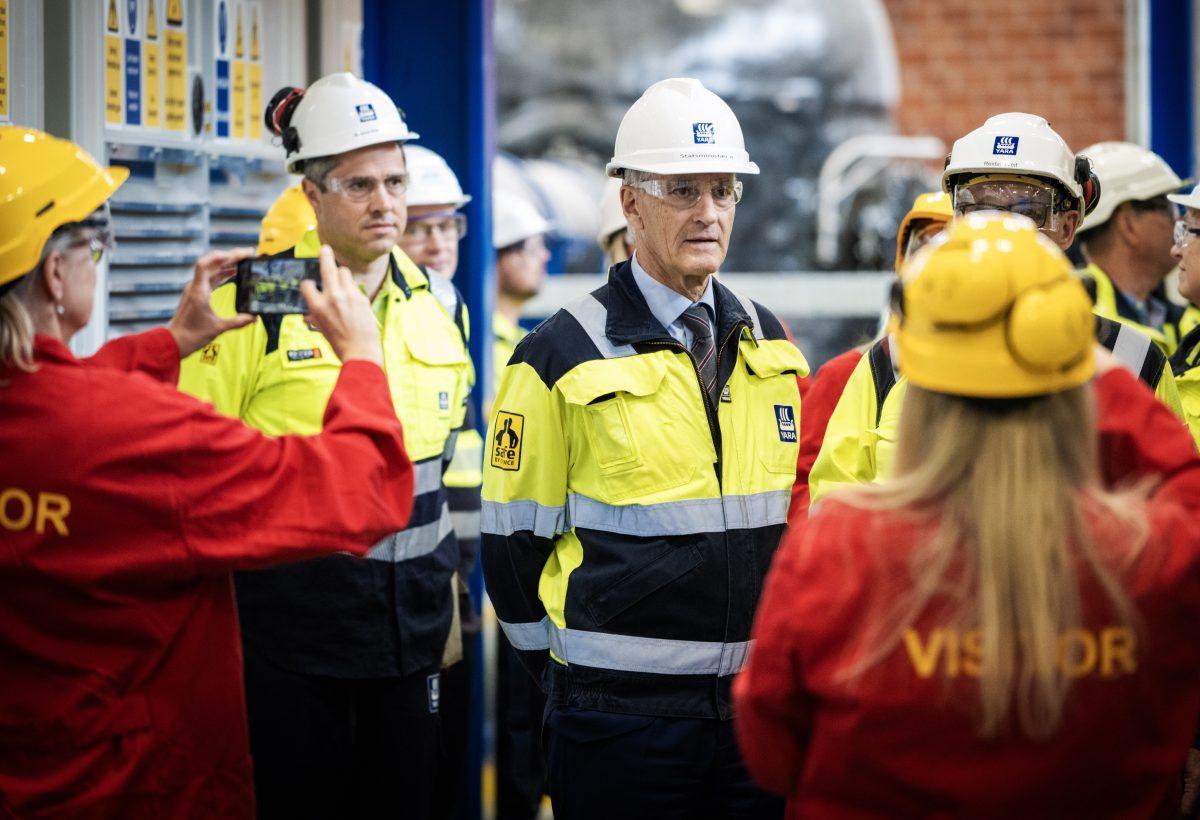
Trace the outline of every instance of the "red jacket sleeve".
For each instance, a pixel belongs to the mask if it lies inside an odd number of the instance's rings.
[[[140,372],[158,381],[173,384],[177,383],[181,358],[178,346],[170,332],[165,328],[157,328],[152,330],[115,339],[105,344],[91,357],[81,360],[85,366],[109,368],[126,372]]]
[[[250,568],[342,550],[361,555],[384,536],[404,527],[412,510],[413,473],[383,371],[374,364],[353,360],[344,365],[325,412],[322,433],[311,437],[268,437],[189,398],[194,407],[178,455],[178,506],[185,543],[203,570],[220,571]]]
[[[800,439],[796,481],[792,489],[788,520],[805,515],[810,505],[809,475],[820,449],[832,414],[844,390],[845,386],[863,354],[855,348],[827,362],[819,368],[803,396],[800,417]]]
[[[1117,368],[1104,374],[1094,383],[1101,472],[1106,486],[1126,484],[1148,477],[1162,478],[1155,497],[1170,497],[1192,510],[1200,511],[1200,464],[1193,439],[1184,424],[1160,402],[1146,386],[1124,369]]]
[[[791,531],[777,553],[757,612],[753,634],[754,641],[748,662],[735,681],[733,689],[735,730],[745,764],[753,777],[765,790],[788,795],[800,781],[812,714],[811,702],[801,688],[800,661],[795,642],[795,603],[803,591],[799,582],[800,569],[808,520],[804,519]]]

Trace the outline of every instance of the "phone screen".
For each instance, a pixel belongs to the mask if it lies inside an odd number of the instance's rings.
[[[302,314],[307,312],[307,306],[300,292],[300,283],[304,278],[320,282],[319,262],[316,258],[308,259],[260,257],[239,261],[237,269],[237,284],[236,307],[239,312],[259,315],[272,314]]]

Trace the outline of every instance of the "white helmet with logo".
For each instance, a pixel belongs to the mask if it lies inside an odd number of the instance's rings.
[[[600,224],[596,240],[603,250],[612,234],[627,228],[627,221],[623,211],[620,195],[621,183],[618,179],[609,179],[599,202]]]
[[[502,250],[532,237],[545,234],[553,228],[552,223],[546,220],[532,203],[524,197],[502,189],[495,189],[493,196],[493,246],[495,250]]]
[[[1090,212],[1098,201],[1099,186],[1085,157],[1076,157],[1062,137],[1040,116],[1024,113],[1006,113],[990,117],[982,126],[955,141],[942,176],[942,187],[945,192],[953,193],[956,177],[992,174],[1012,174],[1050,179],[1058,183],[1074,200],[1079,210]]]
[[[1096,209],[1086,218],[1080,230],[1086,231],[1105,223],[1122,202],[1147,200],[1176,191],[1184,184],[1163,159],[1153,152],[1130,142],[1109,141],[1091,145],[1082,152],[1092,161],[1093,169],[1100,181],[1102,193]]]
[[[321,77],[305,90],[286,88],[277,93],[267,107],[265,117],[268,128],[283,139],[289,173],[299,173],[304,160],[335,155],[377,144],[415,140],[419,135],[409,131],[403,117],[389,96],[376,86],[345,71]]]
[[[665,175],[716,173],[759,174],[759,167],[749,160],[740,125],[732,110],[721,98],[707,89],[695,78],[671,78],[651,85],[625,114],[618,130],[613,157],[606,167],[608,176],[618,177],[627,169]]]
[[[464,193],[456,176],[444,159],[437,153],[425,147],[415,145],[406,147],[405,151],[409,181],[407,192],[407,206],[449,205],[456,210],[471,201],[471,196]]]

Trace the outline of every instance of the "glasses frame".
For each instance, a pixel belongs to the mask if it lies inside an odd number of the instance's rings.
[[[454,241],[460,241],[467,235],[468,225],[466,214],[459,212],[451,214],[433,215],[416,219],[409,219],[404,230],[405,236],[423,242],[432,238],[435,228],[439,234],[446,232],[440,223],[452,220],[455,226],[453,231]],[[420,237],[414,229],[419,226],[423,228]]]
[[[671,177],[659,177],[626,184],[643,191],[660,200],[676,210],[689,210],[697,205],[703,197],[703,188],[697,184],[698,192],[690,202],[682,203],[671,199],[667,188],[667,184],[674,184],[695,179],[688,176],[673,176]],[[731,202],[724,204],[718,201],[717,197],[712,195],[712,187],[708,188],[715,207],[722,212],[730,210],[740,203],[743,195],[743,182],[734,176],[732,183],[734,194]],[[712,185],[719,184],[723,180],[712,180]]]
[[[353,202],[368,202],[380,187],[384,187],[388,194],[394,198],[403,195],[407,190],[409,183],[409,177],[407,173],[399,174],[391,174],[384,178],[367,176],[355,176],[342,178],[334,177],[326,178],[325,187],[330,191],[340,195]],[[370,180],[373,184],[367,192],[355,192],[350,190],[348,186],[355,182]],[[387,180],[396,177],[400,179],[398,190],[387,190]]]
[[[955,187],[953,194],[953,209],[956,216],[965,216],[975,212],[992,211],[1023,216],[1030,219],[1039,230],[1048,231],[1056,231],[1059,226],[1059,219],[1060,211],[1057,192],[1053,187],[1044,187],[1023,182],[1038,190],[1044,190],[1048,192],[1050,200],[1046,216],[1042,221],[1038,221],[1028,214],[1022,214],[1017,211],[991,203],[983,204],[969,203],[973,210],[965,210],[966,202],[960,209],[960,195],[968,190],[971,186],[963,185]],[[976,186],[987,182],[977,182]]]
[[[1174,223],[1173,236],[1175,244],[1180,244],[1194,236],[1200,236],[1200,227],[1189,226],[1186,221],[1182,219],[1177,219]]]

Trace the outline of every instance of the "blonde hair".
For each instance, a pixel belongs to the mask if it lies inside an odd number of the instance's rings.
[[[34,329],[33,319],[25,303],[25,299],[30,285],[31,276],[25,276],[11,284],[0,296],[0,369],[13,368],[27,372],[33,372],[36,368],[33,357]],[[5,385],[0,380],[0,387]]]
[[[1128,594],[1094,547],[1083,512],[1090,507],[1129,525],[1135,535],[1128,558],[1132,561],[1146,537],[1144,507],[1100,488],[1091,386],[1030,399],[979,401],[926,391],[909,383],[899,426],[895,478],[881,484],[844,490],[837,497],[855,506],[926,513],[941,521],[934,536],[914,551],[910,564],[910,591],[886,613],[848,674],[855,678],[888,655],[936,597],[947,596],[954,626],[977,630],[981,640],[979,734],[994,738],[1008,725],[1013,707],[1024,734],[1037,740],[1052,735],[1060,726],[1071,680],[1060,655],[1060,635],[1081,626],[1080,576],[1088,572],[1105,592],[1115,618],[1132,627],[1138,619]]]

